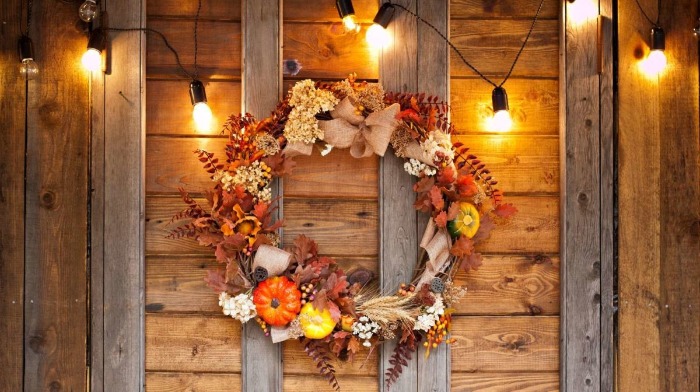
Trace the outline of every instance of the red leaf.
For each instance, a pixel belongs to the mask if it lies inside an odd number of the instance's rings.
[[[457,180],[456,185],[457,190],[461,197],[472,197],[478,192],[478,188],[476,184],[472,175],[460,175]]]
[[[437,227],[442,228],[446,227],[447,221],[447,214],[445,211],[441,211],[435,218],[434,220]]]
[[[260,221],[263,221],[265,216],[267,215],[269,204],[263,202],[259,202],[254,206],[253,213],[256,218]]]
[[[448,209],[446,219],[449,220],[447,221],[456,219],[460,211],[460,207],[459,203],[452,203],[449,207]]]
[[[446,166],[446,167],[440,170],[438,174],[437,180],[438,184],[442,185],[443,186],[449,185],[453,183],[455,179],[455,173],[451,166]]]
[[[330,314],[332,319],[336,322],[340,321],[341,316],[341,312],[337,305],[333,302],[332,301],[328,301],[327,303]]]
[[[450,248],[450,253],[455,256],[460,257],[466,256],[472,254],[474,250],[474,245],[472,240],[465,236],[460,236],[454,243],[451,249]]]
[[[431,177],[422,177],[418,182],[414,184],[413,188],[415,192],[419,193],[426,192],[431,189],[434,185],[435,184],[435,180]]]
[[[494,211],[494,212],[497,216],[505,218],[509,217],[513,215],[518,211],[516,207],[512,204],[511,203],[507,203],[505,204],[501,204],[497,205]]]
[[[430,191],[429,194],[431,202],[437,211],[443,210],[444,206],[444,201],[442,193],[438,187],[437,186],[433,186]]]

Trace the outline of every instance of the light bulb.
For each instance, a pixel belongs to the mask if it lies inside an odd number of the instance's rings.
[[[643,72],[649,76],[654,77],[659,75],[665,68],[667,64],[667,59],[664,52],[665,46],[665,34],[662,28],[658,27],[654,27],[651,31],[651,43],[650,52],[646,59],[641,61],[640,66]]]
[[[83,65],[87,70],[92,72],[97,71],[101,69],[102,62],[101,53],[98,49],[92,48],[88,48],[82,57],[81,61]]]
[[[373,24],[367,31],[366,36],[366,40],[371,47],[378,49],[386,46],[391,43],[391,38],[389,34],[386,29],[381,26],[377,24]]]
[[[512,121],[510,114],[508,110],[500,110],[495,112],[490,122],[490,126],[491,130],[499,132],[505,132],[509,131],[512,127],[513,122]]]
[[[360,26],[357,22],[355,15],[348,15],[342,18],[342,20],[346,31],[349,32],[357,32],[360,30]]]
[[[210,108],[206,102],[200,102],[195,104],[193,108],[193,117],[195,124],[195,126],[198,132],[206,132],[210,131],[213,116]]]
[[[38,74],[39,70],[37,64],[33,59],[29,58],[30,59],[23,59],[20,68],[20,73],[25,79],[30,80],[34,80]]]
[[[591,19],[597,17],[598,13],[597,5],[591,0],[569,0],[569,6],[568,10],[567,15],[576,25],[582,24]]]
[[[97,13],[97,6],[95,0],[85,0],[81,5],[78,12],[81,20],[85,22],[91,22],[95,17]]]

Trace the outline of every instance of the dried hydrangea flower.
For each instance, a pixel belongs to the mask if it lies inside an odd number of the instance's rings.
[[[256,308],[252,298],[249,294],[240,294],[234,297],[229,296],[225,291],[219,294],[219,304],[222,308],[224,314],[238,320],[242,323],[244,323],[257,316]]]
[[[444,314],[445,310],[443,299],[441,295],[435,295],[435,303],[431,306],[423,307],[423,312],[418,316],[416,321],[414,325],[414,330],[421,330],[427,332],[438,322],[440,317]]]
[[[277,140],[271,135],[264,132],[260,132],[254,137],[254,141],[257,147],[261,150],[268,156],[276,155],[280,150],[280,146]]]

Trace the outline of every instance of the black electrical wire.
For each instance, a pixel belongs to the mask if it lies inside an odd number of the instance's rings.
[[[25,29],[23,33],[22,30],[20,26],[20,33],[25,36],[28,36],[30,30],[32,18],[33,4],[33,0],[27,0],[27,6],[26,27],[26,31]],[[24,3],[20,2],[20,21],[22,20],[23,10],[23,4]]]
[[[474,66],[466,60],[464,56],[452,42],[437,27],[406,7],[402,5],[389,2],[391,5],[401,9],[414,17],[435,31],[455,52],[465,65],[477,74],[483,80],[495,87],[502,87],[509,79],[524,49],[527,44],[537,22],[545,0],[541,0],[529,30],[524,41],[517,54],[508,72],[503,80],[500,84],[497,84],[481,72]]]
[[[660,18],[661,6],[661,0],[658,0],[657,7],[657,18],[655,22],[653,21],[652,20],[644,10],[639,1],[640,0],[635,0],[636,3],[639,9],[642,14],[653,27],[659,27]]]
[[[195,19],[194,26],[194,75],[193,80],[198,78],[199,74],[198,63],[198,27],[201,9],[202,5],[202,1],[198,0],[198,6]]]

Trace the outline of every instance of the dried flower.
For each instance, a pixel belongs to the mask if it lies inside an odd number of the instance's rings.
[[[353,323],[352,328],[353,334],[359,338],[364,340],[363,346],[368,347],[372,346],[369,340],[375,335],[379,333],[380,328],[379,324],[373,321],[366,316],[361,316],[357,322]]]
[[[396,155],[399,157],[405,158],[405,149],[408,145],[414,141],[409,129],[406,126],[400,125],[394,132],[391,137],[390,141]]]
[[[266,156],[270,156],[275,155],[280,151],[280,146],[277,140],[273,136],[268,133],[264,132],[259,132],[254,138],[255,145],[264,152]]]
[[[436,169],[429,166],[415,159],[411,158],[410,160],[404,163],[404,169],[410,174],[414,176],[420,177],[424,175],[427,176],[432,176],[436,174]]]
[[[438,130],[437,130],[428,134],[428,138],[421,143],[421,146],[426,157],[432,157],[434,163],[437,164],[443,163],[450,164],[454,161],[454,150],[453,152],[450,136]]]
[[[413,328],[415,330],[421,330],[427,332],[438,322],[440,317],[444,314],[445,310],[443,300],[441,295],[435,295],[435,302],[432,306],[422,307],[423,313],[418,316]]]
[[[284,133],[289,142],[301,142],[306,144],[313,143],[318,139],[323,139],[323,131],[318,127],[318,123],[315,116],[320,113],[332,110],[338,102],[338,100],[331,91],[316,88],[312,80],[308,79],[296,83],[292,90],[289,104],[292,108],[291,112],[289,113]]]
[[[249,294],[240,294],[234,297],[229,296],[227,292],[221,292],[219,296],[219,304],[222,308],[224,314],[238,320],[242,323],[244,323],[257,316],[255,305],[252,298]]]

